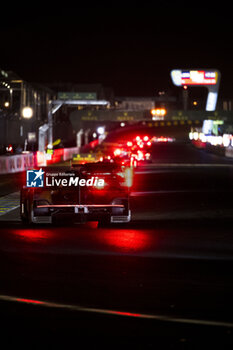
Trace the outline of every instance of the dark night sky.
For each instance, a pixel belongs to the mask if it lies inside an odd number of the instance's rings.
[[[108,7],[99,5],[87,7],[76,2],[74,6],[63,3],[63,7],[48,8],[47,4],[39,3],[30,7],[20,4],[16,7],[11,4],[2,12],[0,25],[1,37],[1,44],[0,67],[7,70],[13,70],[27,81],[44,83],[63,82],[86,83],[101,83],[114,89],[116,95],[134,96],[151,96],[161,89],[173,89],[170,78],[170,70],[174,68],[218,68],[222,74],[220,93],[228,97],[233,97],[233,17],[231,5],[215,8],[212,2],[210,7],[206,2],[193,2],[191,8],[188,2],[184,3],[174,2],[170,3],[157,1],[153,6],[149,5],[126,7],[123,2],[114,3]]]

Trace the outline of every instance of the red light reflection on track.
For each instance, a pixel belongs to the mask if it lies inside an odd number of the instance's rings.
[[[36,300],[28,299],[21,298],[17,298],[16,301],[24,303],[32,304],[43,305],[44,303],[44,302]]]
[[[85,225],[87,228],[96,229],[98,228],[98,221],[89,221],[91,222],[87,222]]]
[[[125,251],[136,251],[143,250],[147,248],[152,245],[152,240],[151,235],[145,231],[136,230],[130,229],[115,229],[113,230],[100,232],[102,233],[98,235],[98,239],[102,241],[102,243],[104,243],[118,250]]]
[[[45,229],[39,229],[33,228],[35,229],[23,229],[11,230],[12,233],[16,236],[17,236],[23,240],[28,241],[40,241],[48,239],[52,235],[51,230]]]
[[[68,228],[63,226],[54,228],[52,225],[51,228],[29,228],[17,229],[13,229],[10,231],[15,237],[27,242],[44,243],[50,240],[51,242],[58,239],[58,238],[65,237],[63,232],[66,232],[66,237],[68,232],[71,237],[74,233],[76,238],[77,234],[77,227],[70,227]],[[87,222],[86,224],[80,225],[84,231],[86,236],[86,230],[90,231],[95,230],[98,228],[98,222]]]
[[[109,313],[113,315],[127,316],[132,317],[141,317],[141,314],[135,313],[125,312],[110,310]]]

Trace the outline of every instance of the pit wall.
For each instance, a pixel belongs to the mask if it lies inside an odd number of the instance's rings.
[[[233,135],[229,134],[225,134],[222,136],[205,135],[202,133],[195,132],[189,134],[189,138],[193,145],[198,148],[203,149],[204,149],[213,153],[224,156],[228,158],[233,158]]]
[[[22,172],[31,169],[42,166],[46,166],[52,164],[63,162],[72,159],[73,154],[77,154],[79,150],[77,146],[72,148],[65,148],[57,149],[53,150],[53,154],[48,155],[44,152],[40,152],[38,151],[34,153],[33,152],[29,152],[17,155],[0,156],[0,174],[6,174]]]

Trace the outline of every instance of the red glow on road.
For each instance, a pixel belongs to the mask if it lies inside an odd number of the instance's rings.
[[[98,221],[91,221],[86,223],[86,227],[92,229],[97,229],[98,227]]]
[[[35,229],[25,229],[11,230],[12,233],[22,239],[26,241],[36,241],[47,240],[52,234],[51,230],[43,229],[39,229],[33,228]]]
[[[98,236],[98,239],[102,241],[104,243],[118,250],[123,251],[136,251],[143,250],[147,248],[151,245],[151,235],[149,235],[146,231],[142,231],[130,229],[113,229],[115,230],[101,232]]]

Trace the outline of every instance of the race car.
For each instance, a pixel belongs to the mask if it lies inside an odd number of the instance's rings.
[[[41,187],[34,187],[35,181],[32,187],[25,186],[21,189],[20,204],[20,215],[23,222],[32,224],[49,223],[56,223],[62,221],[76,223],[91,221],[97,221],[103,225],[113,223],[123,223],[131,221],[131,214],[129,202],[129,195],[132,184],[132,169],[113,163],[96,162],[72,167],[64,172],[55,172],[54,168],[50,172],[47,168],[39,174],[44,173],[44,185]]]

